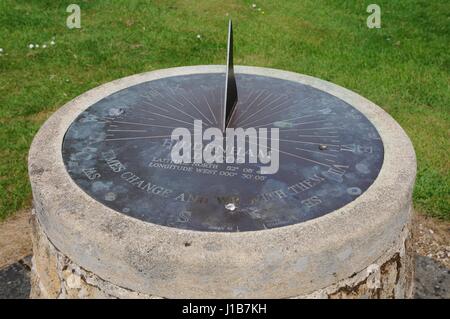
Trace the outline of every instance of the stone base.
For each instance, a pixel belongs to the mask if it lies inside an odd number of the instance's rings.
[[[76,264],[58,250],[50,241],[43,231],[35,216],[31,219],[32,227],[33,247],[34,255],[32,261],[31,281],[32,285],[30,298],[132,298],[159,299],[159,297],[121,287],[105,280]],[[409,230],[405,228],[401,235],[400,246],[393,247],[381,258],[358,273],[353,274],[349,279],[339,281],[330,286],[303,296],[292,297],[297,299],[306,298],[334,299],[339,298],[411,298],[412,292],[413,264],[409,244]]]
[[[32,227],[33,249],[34,254],[32,259],[31,280],[31,290],[30,297],[35,299],[42,298],[76,299],[81,298],[103,299],[120,298],[146,298],[144,299],[159,298],[150,295],[132,291],[118,286],[106,281],[94,274],[73,263],[69,258],[65,256],[50,242],[33,214],[31,221]]]

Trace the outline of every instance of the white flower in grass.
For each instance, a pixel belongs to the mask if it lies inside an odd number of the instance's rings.
[[[252,4],[252,8],[256,8],[256,4]]]
[[[50,43],[51,45],[55,45],[55,41],[53,39]]]
[[[45,44],[41,47],[45,49],[46,47],[47,49],[47,45]]]
[[[0,48],[0,53],[3,53],[3,48]]]
[[[29,44],[28,47],[29,49],[33,49],[34,47],[34,45],[33,44]]]
[[[198,33],[196,37],[198,38],[196,39],[201,39],[201,35],[199,34]]]
[[[38,48],[39,48],[39,44],[36,44],[35,47]]]

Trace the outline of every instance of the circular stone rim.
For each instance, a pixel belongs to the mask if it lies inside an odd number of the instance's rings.
[[[45,234],[56,248],[78,265],[108,281],[125,288],[161,297],[175,298],[192,297],[196,298],[213,297],[277,298],[303,295],[328,286],[364,269],[386,253],[389,247],[401,240],[400,234],[410,219],[412,191],[416,173],[416,161],[413,146],[405,132],[384,110],[356,93],[332,83],[309,76],[291,72],[259,67],[235,66],[235,72],[273,77],[305,84],[326,92],[348,103],[361,112],[376,128],[384,144],[384,161],[378,176],[370,187],[355,200],[338,209],[323,216],[300,223],[266,230],[232,233],[177,229],[141,221],[118,212],[98,202],[76,185],[66,170],[62,156],[62,145],[65,134],[71,123],[88,107],[112,93],[137,84],[170,76],[225,72],[224,65],[206,65],[165,69],[130,76],[104,84],[83,94],[64,105],[47,120],[34,138],[29,155],[29,173],[33,194],[36,217]]]

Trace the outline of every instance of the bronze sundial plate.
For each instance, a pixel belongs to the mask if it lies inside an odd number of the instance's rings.
[[[171,164],[171,131],[176,127],[193,128],[193,119],[201,119],[205,127],[219,127],[222,113],[224,73],[210,73],[167,77],[131,86],[104,98],[89,107],[72,123],[65,136],[62,151],[67,171],[80,188],[96,200],[121,213],[155,224],[192,230],[229,232],[258,230],[295,224],[325,215],[345,205],[360,196],[375,181],[383,162],[383,144],[376,129],[362,113],[347,103],[328,93],[301,83],[265,76],[236,73],[239,100],[231,123],[231,127],[279,127],[280,170],[274,175],[258,175],[259,164]],[[232,211],[225,209],[226,203],[233,203],[237,208]]]

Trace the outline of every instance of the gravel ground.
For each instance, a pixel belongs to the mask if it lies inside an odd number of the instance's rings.
[[[29,296],[31,287],[30,284],[30,277],[29,275],[31,267],[31,255],[15,263],[5,267],[0,270],[0,299],[27,299]]]
[[[415,252],[415,264],[416,268],[415,281],[415,298],[441,298],[450,299],[450,223],[423,216],[420,214],[415,214],[413,222],[413,248]]]
[[[446,222],[416,214],[413,221],[413,234],[412,238],[415,257],[415,288],[414,297],[420,299],[428,298],[437,299],[450,299],[450,222]],[[17,214],[13,217],[0,224],[0,299],[15,299],[28,298],[30,287],[29,271],[31,266],[30,262],[31,247],[29,217],[29,212],[25,211]]]

